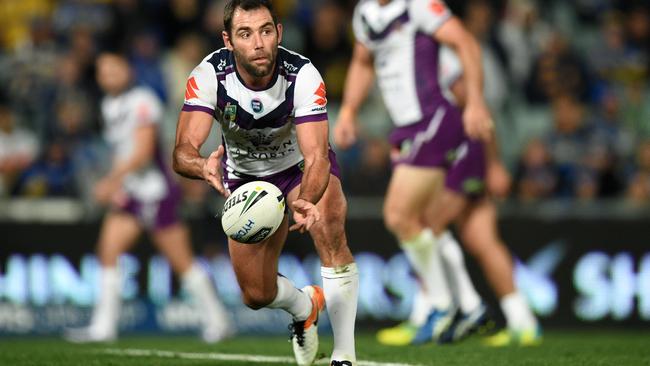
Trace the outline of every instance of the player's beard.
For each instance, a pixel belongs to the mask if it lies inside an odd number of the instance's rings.
[[[252,58],[250,60],[244,55],[235,49],[233,50],[235,57],[240,65],[246,70],[246,72],[255,77],[258,78],[266,77],[272,73],[274,68],[277,55],[277,47],[275,47],[271,54],[266,54],[256,55]],[[255,65],[252,60],[258,57],[266,57],[269,61],[269,63],[265,65]]]

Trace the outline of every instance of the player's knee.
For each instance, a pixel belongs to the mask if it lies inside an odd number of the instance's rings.
[[[258,310],[267,306],[274,301],[274,294],[268,291],[264,291],[260,289],[247,289],[243,291],[243,301],[246,306],[254,310]]]
[[[399,210],[395,210],[390,208],[390,206],[385,206],[383,214],[385,224],[388,229],[399,237],[406,236],[412,230],[410,229],[413,225],[413,218],[409,215],[405,214]]]

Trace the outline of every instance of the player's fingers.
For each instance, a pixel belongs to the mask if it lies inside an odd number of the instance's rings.
[[[314,224],[316,220],[315,220],[314,216],[309,216],[308,218],[307,216],[307,221],[305,225],[305,228],[308,232]]]
[[[314,222],[319,221],[320,219],[320,213],[316,207],[314,206],[312,210],[312,215]]]
[[[219,159],[222,157],[225,151],[224,146],[222,145],[220,145],[215,152],[215,157]]]
[[[296,223],[292,225],[289,229],[289,231],[295,231],[301,228],[304,225],[301,223]]]
[[[302,200],[297,200],[292,202],[293,209],[298,209],[296,210],[302,211],[306,209],[307,204],[308,203]]]
[[[206,179],[209,183],[211,185],[222,195],[226,197],[228,196],[227,192],[223,186],[223,185],[220,180],[215,176],[210,176]]]

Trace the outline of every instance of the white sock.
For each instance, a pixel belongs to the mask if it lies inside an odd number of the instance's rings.
[[[321,267],[321,271],[326,305],[333,332],[334,343],[334,347],[331,360],[341,361],[345,360],[356,363],[355,342],[354,334],[357,309],[359,278],[356,262],[334,268],[328,267]]]
[[[121,281],[119,272],[116,267],[102,267],[100,275],[100,286],[99,297],[95,304],[90,324],[90,327],[102,333],[117,333],[121,303],[120,292],[121,294]]]
[[[439,251],[445,266],[451,290],[463,313],[467,314],[473,311],[479,307],[481,303],[481,298],[474,287],[466,268],[463,253],[458,243],[449,231],[445,231],[439,238]]]
[[[537,327],[537,321],[529,307],[524,297],[518,292],[514,292],[505,296],[500,299],[500,305],[506,319],[507,325],[510,330],[519,331],[533,329]]]
[[[270,308],[282,309],[291,314],[294,320],[298,321],[302,321],[307,319],[311,313],[313,305],[309,296],[295,287],[291,281],[284,276],[278,275],[277,278],[277,294],[275,298],[267,307]]]
[[[230,322],[227,311],[216,295],[216,292],[205,270],[198,264],[194,263],[188,270],[181,275],[181,282],[192,298],[195,303],[195,308],[202,316],[202,322],[204,327],[222,327],[229,326]]]
[[[424,325],[429,315],[432,310],[433,304],[432,306],[433,301],[423,290],[421,286],[418,286],[413,302],[413,307],[409,316],[409,323],[417,327],[420,327]]]
[[[434,299],[434,305],[437,309],[446,310],[451,306],[451,297],[441,258],[437,248],[436,238],[431,230],[427,228],[422,230],[415,238],[399,243],[422,282],[423,287],[429,298]]]

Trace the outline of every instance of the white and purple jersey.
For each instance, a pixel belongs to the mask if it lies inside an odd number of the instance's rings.
[[[214,116],[221,126],[226,153],[223,163],[226,176],[238,175],[259,177],[272,175],[290,168],[298,164],[304,159],[298,146],[295,125],[308,122],[327,121],[327,103],[325,87],[321,75],[307,58],[279,46],[276,62],[276,67],[272,80],[267,87],[257,90],[245,86],[236,69],[233,53],[225,48],[219,50],[206,57],[193,71],[188,80],[183,111],[202,111]]]
[[[104,137],[110,144],[115,162],[129,159],[132,155],[136,144],[135,133],[139,127],[153,124],[156,128],[161,122],[163,115],[163,106],[159,100],[152,91],[144,87],[134,87],[116,96],[107,96],[102,100],[101,109],[104,122]],[[155,156],[151,163],[127,175],[124,179],[123,188],[130,197],[141,202],[155,202],[163,200],[176,188],[167,165],[164,161],[159,144],[157,142]]]
[[[463,75],[463,66],[457,54],[451,49],[449,47],[443,46],[440,50],[439,79],[442,90],[446,98],[455,104],[457,104],[456,98],[450,89],[456,81]]]
[[[385,104],[394,123],[398,127],[410,125],[425,120],[431,119],[440,105],[446,102],[439,85],[438,70],[438,60],[439,44],[432,36],[452,15],[444,2],[437,0],[394,0],[382,6],[375,0],[362,0],[356,7],[353,22],[353,26],[356,39],[367,47],[374,56],[374,67]]]

